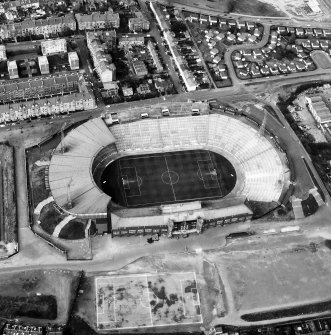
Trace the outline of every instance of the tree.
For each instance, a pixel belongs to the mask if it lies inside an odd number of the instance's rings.
[[[171,24],[171,30],[175,33],[185,32],[187,29],[186,25],[182,22],[179,22],[177,21]]]

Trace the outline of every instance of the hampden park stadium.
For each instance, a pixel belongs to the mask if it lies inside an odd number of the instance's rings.
[[[47,180],[52,199],[58,208],[71,218],[90,219],[108,219],[108,232],[115,236],[138,234],[165,234],[170,237],[202,232],[210,226],[220,225],[250,220],[254,214],[254,207],[250,204],[269,203],[271,207],[279,206],[287,196],[290,186],[290,171],[286,155],[264,124],[259,124],[240,113],[211,110],[207,103],[183,103],[135,110],[123,114],[119,120],[109,114],[108,117],[92,119],[74,128],[65,135],[52,154],[49,166]]]

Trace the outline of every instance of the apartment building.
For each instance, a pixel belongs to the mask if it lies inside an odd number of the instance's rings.
[[[41,74],[49,74],[49,63],[47,57],[48,56],[39,56],[38,59],[38,63]]]
[[[149,22],[140,11],[135,11],[137,12],[134,12],[135,17],[129,19],[128,22],[129,29],[132,31],[137,32],[145,30],[149,30],[150,26],[150,24]]]
[[[88,110],[96,108],[95,98],[91,92],[85,91],[86,92],[81,92],[36,100],[32,101],[24,101],[24,102],[0,105],[0,123],[10,122],[19,120],[23,120],[41,116],[54,115],[78,111],[81,110]]]
[[[28,19],[21,22],[0,25],[0,39],[13,38],[20,36],[37,35],[42,34],[47,38],[50,34],[54,34],[62,32],[68,29],[75,31],[76,29],[76,22],[73,16],[70,14],[63,17],[52,17],[40,20]]]
[[[11,79],[15,79],[19,78],[17,64],[15,60],[11,61],[9,61],[7,62],[9,77]]]
[[[142,36],[130,36],[126,35],[128,36],[121,36],[123,37],[119,38],[119,42],[118,44],[119,48],[128,47],[135,45],[144,45],[144,37]]]
[[[52,76],[34,79],[22,80],[15,82],[8,82],[0,86],[0,103],[8,103],[23,100],[39,99],[40,98],[68,93],[78,92],[80,87],[79,86],[79,76],[76,74],[66,75],[65,73],[64,75]]]
[[[78,70],[79,68],[79,60],[77,52],[69,52],[68,54],[68,58],[71,70]]]
[[[113,9],[109,9],[106,13],[102,14],[99,12],[94,12],[90,14],[81,14],[79,13],[75,14],[79,30],[87,30],[102,29],[119,28],[120,22],[119,14],[117,13],[113,13]]]
[[[86,35],[87,45],[92,57],[94,66],[97,73],[102,83],[104,88],[107,89],[116,78],[116,68],[112,61],[111,56],[105,53],[104,50],[105,45],[101,43],[99,36],[91,32],[87,32]]]
[[[50,55],[60,53],[66,53],[67,51],[67,43],[65,39],[54,39],[52,40],[46,40],[41,42],[41,50],[43,55]]]
[[[143,61],[139,60],[137,60],[132,62],[132,66],[136,75],[140,77],[142,77],[148,74],[148,71],[146,66]]]
[[[0,45],[0,61],[4,61],[7,60],[6,53],[6,49],[4,45]]]

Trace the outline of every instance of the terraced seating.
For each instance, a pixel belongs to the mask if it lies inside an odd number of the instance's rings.
[[[259,135],[257,130],[244,123],[239,120],[223,115],[214,114],[209,116],[209,133],[208,144],[213,147],[217,147],[222,148],[236,158],[240,163],[245,176],[245,185],[243,192],[249,200],[262,201],[277,201],[281,193],[283,185],[283,167],[280,158],[271,143],[264,137]]]
[[[266,138],[259,135],[257,130],[238,119],[222,114],[210,114],[210,115],[167,117],[156,119],[146,119],[128,123],[117,124],[110,127],[110,131],[101,119],[94,119],[72,130],[58,147],[52,157],[49,169],[49,184],[55,202],[61,207],[78,216],[92,216],[106,215],[106,210],[110,197],[105,194],[97,187],[95,182],[102,171],[102,164],[116,158],[121,153],[132,153],[137,154],[149,151],[155,152],[204,148],[216,151],[236,163],[236,168],[243,177],[239,195],[245,195],[249,200],[270,202],[279,200],[284,184],[284,167],[278,152]],[[71,201],[72,208],[68,209],[67,204]]]
[[[52,194],[57,205],[63,208],[67,208],[67,204],[71,202],[70,212],[79,214],[96,213],[104,212],[110,199],[110,197],[102,192],[95,184],[91,176],[90,168],[96,154],[102,149],[115,142],[115,139],[107,127],[102,119],[93,119],[74,129],[65,137],[62,144],[57,147],[51,159],[49,170],[49,184]]]

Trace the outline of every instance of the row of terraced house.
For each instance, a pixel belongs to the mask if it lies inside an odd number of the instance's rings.
[[[4,39],[15,38],[19,36],[42,35],[47,37],[51,34],[55,34],[63,32],[69,29],[72,31],[81,30],[86,30],[118,28],[120,24],[119,13],[113,13],[112,8],[104,14],[98,12],[94,12],[88,15],[76,14],[75,15],[69,14],[62,17],[51,17],[44,19],[37,20],[33,19],[27,19],[21,22],[9,23],[0,25],[0,39]]]
[[[0,103],[6,103],[18,101],[25,100],[37,99],[49,96],[59,95],[69,93],[78,92],[80,88],[79,87],[79,76],[76,74],[71,74],[67,75],[66,74],[62,75],[53,76],[31,79],[22,80],[15,82],[8,82],[0,85]]]
[[[33,101],[26,101],[24,102],[0,105],[0,123],[14,122],[16,121],[29,119],[44,116],[55,115],[84,110],[88,110],[96,108],[95,100],[92,94],[87,91],[81,92],[66,95],[40,99]]]
[[[23,80],[15,82],[6,83],[0,86],[0,101],[3,105],[0,105],[0,123],[10,122],[27,119],[34,117],[40,117],[44,115],[52,115],[73,112],[80,110],[87,110],[96,108],[96,105],[93,93],[85,86],[83,78],[76,74],[51,76],[40,78]]]

